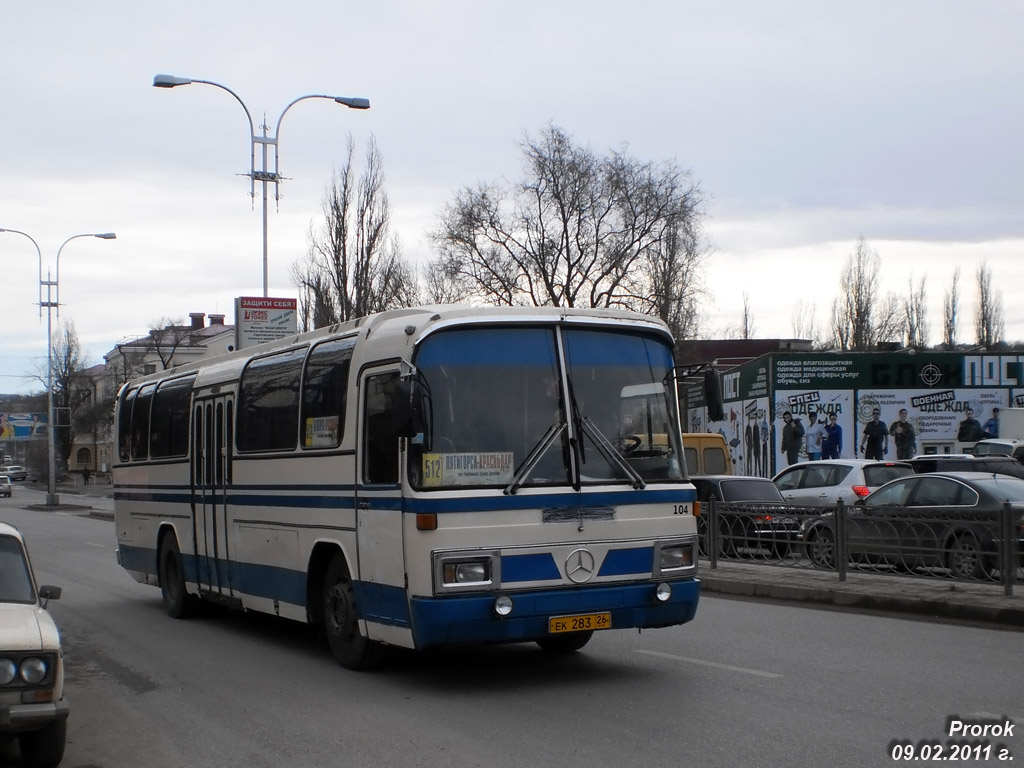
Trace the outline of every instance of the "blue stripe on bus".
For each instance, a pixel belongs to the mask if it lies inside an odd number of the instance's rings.
[[[562,507],[577,502],[588,507],[599,506],[609,507],[644,504],[675,503],[688,503],[696,500],[696,491],[687,489],[653,490],[649,488],[645,490],[572,493],[556,493],[536,495],[516,495],[457,497],[413,497],[406,500],[405,511],[412,513],[438,513]]]
[[[657,599],[655,582],[522,592],[503,592],[513,599],[513,610],[511,616],[499,618],[493,610],[496,595],[450,596],[432,598],[414,597],[409,601],[402,587],[356,581],[357,598],[364,609],[363,618],[380,623],[412,628],[417,648],[460,642],[511,641],[535,640],[548,635],[547,620],[552,616],[611,611],[613,628],[647,628],[677,625],[690,621],[695,614],[699,597],[699,580],[667,581],[672,587],[671,597],[663,603]],[[242,563],[230,563],[230,570],[236,592],[304,607],[306,603],[306,575],[300,571]],[[154,574],[157,553],[151,549],[121,546],[120,553],[122,565],[129,570]],[[204,559],[183,555],[183,562],[188,580],[195,583],[197,564],[206,575]],[[220,572],[226,577],[226,564]]]
[[[551,553],[535,553],[520,555],[502,555],[500,565],[502,583],[550,580],[560,579],[560,573]]]
[[[651,573],[653,568],[653,547],[649,546],[624,549],[613,549],[608,551],[598,572],[598,576],[616,576]]]
[[[694,619],[699,599],[699,580],[669,581],[673,591],[667,601],[661,602],[656,598],[654,582],[635,584],[562,589],[520,593],[506,593],[513,601],[512,613],[506,617],[499,617],[494,610],[495,595],[430,598],[411,598],[411,608],[414,640],[417,649],[455,643],[529,641],[549,637],[548,620],[553,616],[582,614],[611,611],[613,628],[650,628],[678,625]]]
[[[372,509],[397,510],[402,509],[409,514],[427,514],[565,507],[576,502],[585,503],[588,507],[599,506],[609,507],[642,504],[691,503],[696,499],[696,491],[687,489],[648,490],[575,493],[556,493],[533,495],[472,496],[464,497],[415,497],[402,500],[398,495],[382,496],[360,494],[358,498]],[[227,490],[227,503],[236,506],[297,508],[325,508],[354,509],[356,495],[349,489],[350,495],[300,495],[271,493],[279,489],[275,486],[267,486],[258,493],[240,492],[232,487]],[[114,496],[115,502],[154,502],[188,504],[194,499],[197,503],[224,503],[224,493],[192,494],[187,487],[177,488],[169,487],[149,490],[115,490]],[[310,486],[306,490],[323,491],[315,486]]]
[[[233,561],[216,560],[182,553],[182,562],[186,581],[199,584],[204,590],[212,587],[214,591],[221,589],[226,596],[237,593],[305,607],[307,600],[305,572],[279,567]],[[355,582],[358,602],[367,608],[363,617],[372,621],[406,627],[411,625],[405,590],[400,587],[367,582]],[[155,549],[120,545],[119,549],[120,563],[127,570],[156,576],[157,554]]]

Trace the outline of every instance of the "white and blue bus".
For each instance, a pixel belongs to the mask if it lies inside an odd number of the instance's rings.
[[[687,479],[682,450],[672,339],[664,324],[651,317],[613,310],[433,306],[391,311],[144,376],[122,387],[116,407],[115,517],[119,563],[139,582],[160,586],[167,613],[187,617],[201,599],[320,625],[338,662],[351,669],[377,662],[385,645],[415,648],[464,643],[532,641],[551,651],[577,651],[597,629],[671,627],[693,619],[699,595],[693,485]]]

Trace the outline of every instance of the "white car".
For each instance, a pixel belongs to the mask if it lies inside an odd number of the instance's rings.
[[[63,695],[64,675],[61,641],[57,627],[46,609],[46,601],[59,598],[61,589],[51,586],[37,587],[21,533],[9,525],[0,522],[0,739],[18,739],[23,763],[27,766],[50,767],[59,765],[64,753],[69,706]]]
[[[5,467],[0,468],[0,472],[9,476],[12,481],[22,481],[27,479],[27,469],[21,465],[10,465]]]
[[[12,493],[13,485],[9,476],[5,475],[0,475],[0,496],[12,497]]]
[[[830,460],[808,461],[790,466],[778,473],[772,480],[788,503],[804,506],[831,506],[842,500],[848,504],[853,504],[859,499],[864,498],[880,486],[897,478],[914,474],[914,469],[909,463],[858,459],[836,459]]]

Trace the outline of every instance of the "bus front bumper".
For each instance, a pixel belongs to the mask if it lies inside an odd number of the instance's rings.
[[[447,596],[436,598],[412,598],[410,604],[414,641],[417,649],[449,644],[534,641],[549,636],[549,620],[554,617],[587,615],[608,612],[612,615],[610,629],[667,627],[686,623],[694,618],[699,600],[699,578],[684,580],[518,592],[509,591],[485,595]],[[512,611],[500,617],[494,609],[498,594],[512,598]],[[670,585],[672,591],[667,600],[660,600],[657,595],[658,583]]]

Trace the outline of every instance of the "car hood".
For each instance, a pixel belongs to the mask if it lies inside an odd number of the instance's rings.
[[[59,634],[55,624],[48,612],[36,605],[0,603],[0,649],[11,651],[57,650],[60,646]]]

